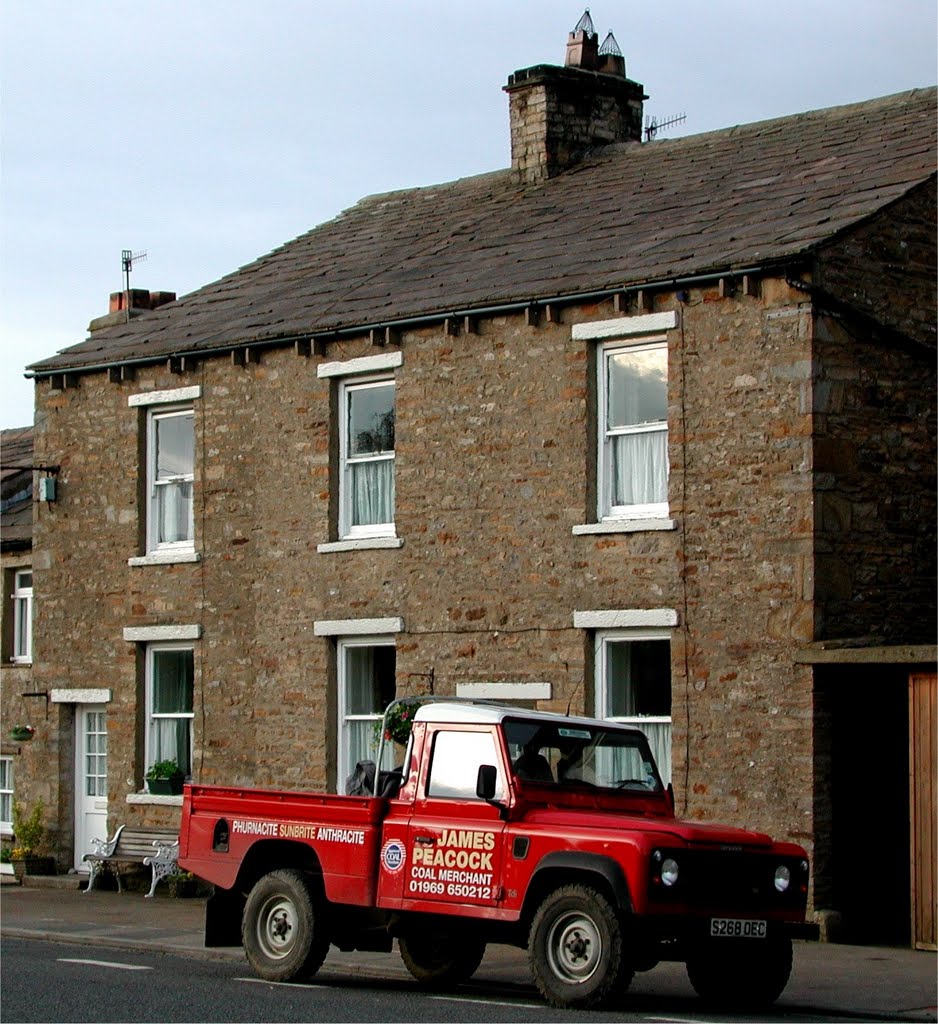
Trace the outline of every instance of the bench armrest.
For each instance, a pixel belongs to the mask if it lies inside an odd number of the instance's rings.
[[[93,852],[95,856],[107,858],[112,856],[117,845],[121,833],[125,826],[120,825],[112,838],[103,840],[94,838],[90,840],[93,847]]]
[[[171,842],[156,840],[152,842],[155,849],[154,854],[144,859],[144,864],[173,864],[177,861],[179,841]]]
[[[154,839],[153,844],[156,853],[143,859],[143,865],[151,867],[152,873],[151,887],[145,898],[152,897],[159,880],[173,874],[176,869],[179,841],[170,842]]]

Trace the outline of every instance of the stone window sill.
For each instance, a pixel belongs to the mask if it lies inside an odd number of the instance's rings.
[[[201,558],[200,554],[194,551],[168,551],[164,552],[155,552],[142,556],[128,558],[128,565],[132,567],[186,563],[198,563]]]
[[[376,537],[374,538],[358,538],[318,544],[317,549],[318,553],[329,553],[360,550],[395,549],[403,546],[403,539],[395,537]]]
[[[147,805],[182,806],[183,799],[183,795],[156,795],[145,792],[127,794],[126,803],[129,805]]]
[[[572,535],[586,535],[662,531],[668,531],[677,529],[677,522],[673,519],[648,519],[621,520],[577,525],[572,528]]]

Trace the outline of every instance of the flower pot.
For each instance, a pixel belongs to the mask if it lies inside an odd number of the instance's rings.
[[[148,792],[153,795],[181,795],[183,788],[184,776],[181,772],[180,774],[168,778],[150,779],[146,780]]]
[[[167,880],[168,891],[171,898],[193,898],[196,894],[197,880],[193,878],[176,876],[170,875]]]
[[[34,733],[32,729],[24,727],[15,727],[11,729],[10,734],[12,739],[17,742],[27,742],[32,740]]]
[[[22,882],[24,875],[52,875],[56,874],[54,858],[47,856],[30,855],[24,858],[12,860],[14,875]]]

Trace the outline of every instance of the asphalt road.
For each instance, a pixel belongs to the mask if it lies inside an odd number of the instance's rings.
[[[696,1000],[634,995],[616,1012],[555,1011],[540,1001],[535,990],[513,986],[477,988],[470,984],[450,993],[430,993],[419,990],[413,983],[391,979],[349,978],[324,968],[309,985],[274,985],[251,977],[243,963],[157,953],[133,952],[89,944],[69,944],[7,937],[0,942],[0,985],[3,991],[3,1024],[22,1022],[164,1022],[315,1021],[319,1022],[458,1021],[472,1022],[629,1021],[668,1024],[695,1024],[727,1019],[702,1013]],[[757,1019],[780,1024],[857,1020],[842,1016],[806,1016],[780,1010]]]

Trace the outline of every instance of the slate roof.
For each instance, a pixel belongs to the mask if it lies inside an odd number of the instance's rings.
[[[508,169],[435,186],[371,196],[338,216],[230,275],[128,323],[100,330],[84,342],[29,368],[38,373],[208,351],[279,338],[366,327],[508,303],[549,299],[787,261],[806,253],[905,194],[935,172],[936,90],[932,88],[676,139],[608,146],[552,180],[525,188]]]
[[[0,544],[4,551],[31,547],[32,527],[32,488],[33,474],[31,468],[33,460],[33,427],[0,430],[0,515]]]

